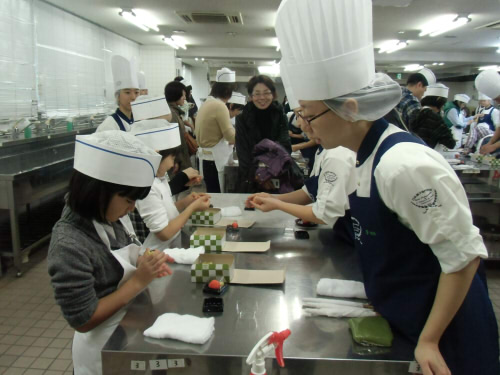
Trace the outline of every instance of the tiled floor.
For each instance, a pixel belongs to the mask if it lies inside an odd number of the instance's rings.
[[[46,268],[46,248],[37,251],[31,257],[26,270],[21,278],[16,278],[12,267],[0,280],[0,375],[53,375],[72,374],[71,347],[73,332],[62,317],[59,308],[55,303],[49,278]],[[500,318],[500,268],[487,270],[489,289],[496,315]]]

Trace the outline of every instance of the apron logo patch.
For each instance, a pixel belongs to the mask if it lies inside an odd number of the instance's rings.
[[[421,191],[412,198],[411,203],[416,207],[425,209],[424,214],[426,214],[429,208],[434,207],[441,207],[441,205],[437,204],[438,196],[438,192],[434,189],[430,188]]]
[[[334,172],[326,171],[324,174],[325,182],[332,184],[337,180],[337,176]]]
[[[356,240],[362,245],[363,244],[361,240],[362,229],[361,226],[360,222],[354,217],[351,216],[351,219],[353,224],[353,228],[355,239]]]

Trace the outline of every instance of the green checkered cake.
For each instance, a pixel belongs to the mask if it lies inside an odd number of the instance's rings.
[[[223,282],[230,283],[231,274],[230,265],[228,264],[201,263],[192,264],[191,271],[191,282],[206,282],[213,279],[218,278],[216,279],[223,278]]]
[[[190,223],[194,225],[215,225],[220,219],[220,210],[207,210],[205,211],[197,211],[192,214],[190,218]]]
[[[193,234],[190,238],[190,247],[194,248],[195,247],[203,246],[207,254],[213,252],[218,253],[222,252],[225,242],[225,236],[218,234],[213,234],[207,235],[209,234],[201,235]]]

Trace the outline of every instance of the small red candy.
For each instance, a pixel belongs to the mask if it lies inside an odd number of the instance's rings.
[[[238,227],[238,223],[236,221],[232,223],[232,227],[235,229],[239,228]]]
[[[221,286],[219,281],[217,280],[213,280],[209,282],[208,287],[212,289],[218,289],[216,290],[220,289]]]

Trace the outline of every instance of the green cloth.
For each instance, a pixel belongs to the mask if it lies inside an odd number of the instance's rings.
[[[392,347],[393,335],[391,329],[387,321],[379,315],[374,317],[351,318],[348,322],[354,340],[358,343],[366,346],[370,345],[386,347]]]
[[[451,110],[455,110],[459,113],[460,113],[460,109],[452,102],[451,103],[450,101],[446,103],[443,108],[444,114],[444,121],[448,128],[452,128],[454,125],[448,118],[447,116],[449,111]]]

